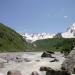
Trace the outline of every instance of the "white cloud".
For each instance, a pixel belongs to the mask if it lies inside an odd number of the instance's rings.
[[[69,18],[67,17],[69,16],[64,16],[65,19]]]

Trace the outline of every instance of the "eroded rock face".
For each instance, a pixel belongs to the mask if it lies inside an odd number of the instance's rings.
[[[16,70],[10,70],[12,71],[8,71],[7,74],[8,75],[22,75],[20,71]]]
[[[40,74],[36,71],[35,71],[30,74],[32,75],[38,75]]]
[[[74,72],[75,64],[75,47],[66,58],[62,65],[61,69],[63,69],[67,70],[72,73],[74,73],[73,70]]]

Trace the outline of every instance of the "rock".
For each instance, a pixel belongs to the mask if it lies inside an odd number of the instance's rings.
[[[62,64],[61,70],[62,69],[63,69],[67,70],[72,73],[73,73],[75,64],[75,48],[72,50],[71,51],[68,56],[67,56],[65,60]]]
[[[30,62],[31,60],[27,58],[24,58],[25,63],[26,62]]]
[[[73,74],[75,74],[75,68],[73,68]]]
[[[71,75],[71,73],[69,71],[65,70],[55,70],[49,67],[46,67],[42,66],[41,68],[40,66],[40,71],[46,71],[46,75]]]
[[[42,57],[46,57],[55,58],[53,57],[52,57],[51,53],[46,52],[42,52],[44,53],[40,56]]]
[[[52,51],[47,51],[45,52],[52,54],[56,54]]]
[[[47,71],[52,69],[49,67],[41,66],[40,69],[40,71]]]
[[[8,62],[7,61],[1,58],[0,59],[0,68],[4,68],[4,64]]]
[[[40,62],[40,60],[35,60],[36,62]]]
[[[0,75],[4,75],[4,74],[0,72]]]
[[[30,74],[32,75],[38,75],[40,74],[36,71],[35,71]]]
[[[16,62],[19,62],[17,63],[22,62],[23,62],[23,59],[22,58],[17,56],[16,58]]]
[[[0,68],[4,68],[4,63],[2,62],[0,62]]]
[[[50,61],[51,62],[58,62],[59,60],[55,58],[54,60]]]
[[[64,68],[62,65],[61,70],[66,70],[65,67]]]
[[[22,75],[20,71],[16,70],[10,70],[12,71],[8,71],[7,74],[8,75]]]
[[[46,73],[46,75],[71,75],[71,73],[65,70],[55,70],[51,69],[53,70],[48,70]]]

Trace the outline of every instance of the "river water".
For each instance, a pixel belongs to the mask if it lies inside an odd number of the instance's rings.
[[[40,74],[38,75],[45,75],[45,71],[41,71],[39,70],[41,66],[46,66],[50,67],[54,69],[60,69],[62,63],[65,59],[63,55],[64,54],[62,54],[59,52],[54,52],[56,53],[51,56],[58,58],[57,59],[60,61],[56,62],[49,62],[55,58],[41,58],[41,56],[43,52],[26,52],[22,54],[22,58],[24,58],[28,61],[27,62],[23,61],[25,62],[18,63],[10,61],[9,63],[6,63],[4,68],[0,69],[0,72],[4,74],[5,75],[6,75],[9,70],[17,70],[21,71],[22,75],[32,75],[30,74],[34,71],[36,71]]]

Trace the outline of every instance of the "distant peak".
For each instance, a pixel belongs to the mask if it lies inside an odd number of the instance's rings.
[[[75,28],[75,21],[72,26],[74,26]]]

